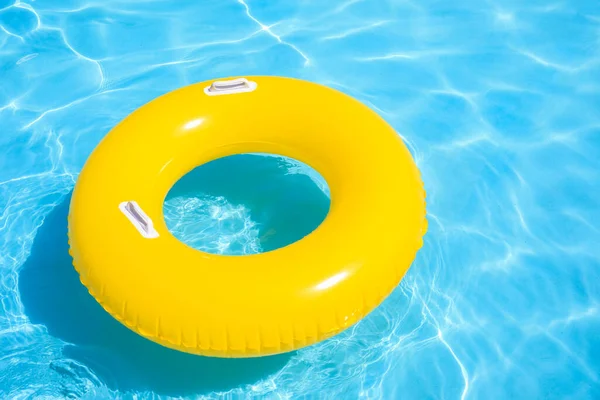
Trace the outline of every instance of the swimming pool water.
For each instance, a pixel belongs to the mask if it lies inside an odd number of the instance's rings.
[[[600,399],[600,9],[597,0],[462,0],[202,1],[0,0],[0,397],[14,399],[45,398],[263,398],[504,399]],[[66,252],[66,218],[70,193],[88,155],[110,128],[143,103],[176,88],[205,79],[252,74],[285,75],[323,83],[356,97],[381,114],[403,137],[419,165],[428,195],[429,230],[425,244],[404,280],[384,303],[360,323],[337,337],[291,354],[252,360],[223,360],[189,356],[161,348],[132,334],[103,312],[80,285]],[[167,217],[176,223],[191,209],[211,230],[195,244],[238,252],[259,251],[264,235],[249,206],[220,196],[198,195],[171,199],[165,206]],[[308,172],[292,162],[266,175],[289,191],[298,183],[318,214],[324,196],[307,182],[286,180]],[[390,226],[387,235],[402,227]]]

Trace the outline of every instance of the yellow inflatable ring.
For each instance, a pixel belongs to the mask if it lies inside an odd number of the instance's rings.
[[[133,112],[107,135],[89,157],[77,181],[70,206],[69,233],[71,256],[84,285],[107,312],[132,330],[162,345],[188,353],[224,357],[247,357],[279,353],[298,349],[339,333],[368,314],[399,284],[421,246],[426,229],[424,189],[411,155],[396,132],[372,110],[352,98],[328,87],[295,79],[262,76],[194,84],[161,96]],[[204,253],[182,243],[170,233],[163,218],[163,201],[174,182],[199,165],[229,155],[254,152],[279,154],[300,160],[320,172],[330,186],[331,204],[327,217],[317,229],[293,244],[265,253],[243,256],[229,256]]]

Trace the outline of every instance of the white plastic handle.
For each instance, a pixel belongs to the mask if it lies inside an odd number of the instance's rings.
[[[229,94],[248,92],[254,91],[257,87],[256,82],[250,81],[245,78],[236,79],[225,81],[215,81],[209,86],[204,89],[205,94],[211,96]]]
[[[124,215],[125,215],[141,234],[144,238],[155,238],[159,236],[158,232],[154,229],[152,220],[148,217],[138,204],[134,201],[127,201],[119,204],[119,208]]]

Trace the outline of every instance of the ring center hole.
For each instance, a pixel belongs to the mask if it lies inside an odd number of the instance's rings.
[[[199,166],[184,176],[171,188],[164,202],[163,210],[167,226],[174,236],[191,247],[213,254],[244,255],[271,251],[288,245],[303,238],[317,228],[325,218],[330,208],[329,189],[326,182],[318,172],[302,162],[287,157],[259,154],[242,154],[221,158]]]

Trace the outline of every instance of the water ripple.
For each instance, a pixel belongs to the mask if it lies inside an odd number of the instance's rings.
[[[264,24],[257,19],[252,15],[249,7],[247,3],[243,0],[237,0],[240,4],[244,6],[247,16],[258,25],[260,26],[261,30],[265,32],[277,40],[277,42],[288,46],[298,53],[305,61],[303,65],[308,66],[310,63],[310,59],[300,50],[296,46],[285,41],[278,35],[273,32],[270,27]]]

